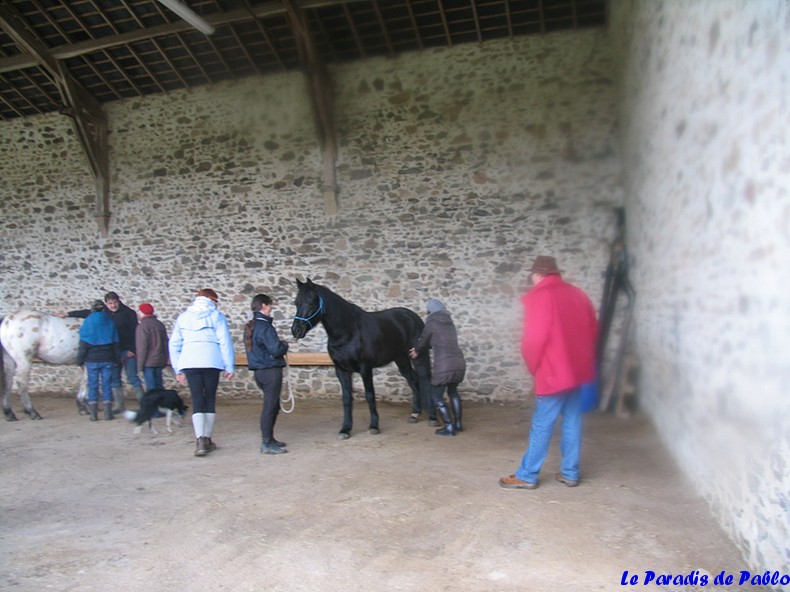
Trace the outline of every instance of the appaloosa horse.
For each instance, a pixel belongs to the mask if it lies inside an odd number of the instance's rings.
[[[338,436],[342,439],[349,439],[352,426],[352,373],[356,372],[361,375],[370,412],[369,434],[379,434],[379,423],[373,381],[373,369],[394,362],[410,386],[414,399],[413,410],[429,409],[429,419],[435,420],[435,410],[430,404],[430,359],[427,351],[411,362],[408,351],[415,346],[425,324],[417,314],[407,308],[394,308],[368,313],[358,306],[345,300],[325,287],[314,283],[308,278],[306,283],[297,280],[298,292],[296,303],[297,310],[291,329],[293,336],[299,339],[320,322],[325,328],[328,338],[328,352],[335,365],[335,370],[342,389],[344,420]]]
[[[75,364],[79,345],[79,332],[82,320],[77,318],[61,318],[33,310],[20,310],[5,316],[0,324],[0,355],[4,369],[1,383],[3,390],[3,410],[7,421],[17,421],[9,401],[15,375],[18,375],[18,390],[26,414],[32,419],[42,418],[32,405],[28,392],[30,373],[34,358],[52,364]],[[86,393],[86,383],[85,372],[82,372],[77,397],[77,405],[80,410],[84,404]]]

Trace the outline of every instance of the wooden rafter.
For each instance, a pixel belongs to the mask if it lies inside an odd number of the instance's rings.
[[[110,217],[109,204],[109,168],[107,152],[107,125],[106,118],[100,104],[72,78],[61,62],[54,58],[48,48],[26,29],[23,21],[11,4],[0,4],[0,25],[15,42],[34,58],[36,62],[58,86],[64,107],[63,112],[71,117],[78,137],[89,162],[96,184],[96,205],[95,216],[102,235],[107,237]]]

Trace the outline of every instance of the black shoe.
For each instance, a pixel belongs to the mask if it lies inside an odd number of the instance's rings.
[[[287,446],[288,445],[284,442],[279,441],[275,439],[272,439],[271,442],[282,448],[286,448]]]
[[[444,427],[436,430],[434,434],[441,436],[455,436],[456,432],[450,426],[446,426]]]
[[[287,449],[278,445],[273,441],[261,443],[260,452],[264,454],[278,454],[287,453]]]

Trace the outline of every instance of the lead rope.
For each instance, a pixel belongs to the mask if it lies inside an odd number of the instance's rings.
[[[282,393],[279,402],[281,411],[287,414],[291,413],[295,408],[295,399],[293,393],[290,369],[287,353],[285,357],[286,367],[287,395],[285,399],[282,398]],[[291,408],[286,408],[289,404]]]

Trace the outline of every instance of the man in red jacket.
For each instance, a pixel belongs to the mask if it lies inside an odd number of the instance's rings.
[[[537,256],[530,270],[530,277],[534,287],[522,299],[525,315],[521,347],[523,359],[534,378],[536,401],[531,426],[529,446],[516,473],[500,479],[500,486],[509,489],[535,489],[538,485],[538,475],[547,455],[552,433],[558,416],[562,414],[561,471],[554,476],[556,480],[570,487],[578,486],[582,419],[580,386],[594,380],[597,325],[594,307],[586,294],[580,289],[564,281],[553,257]]]

